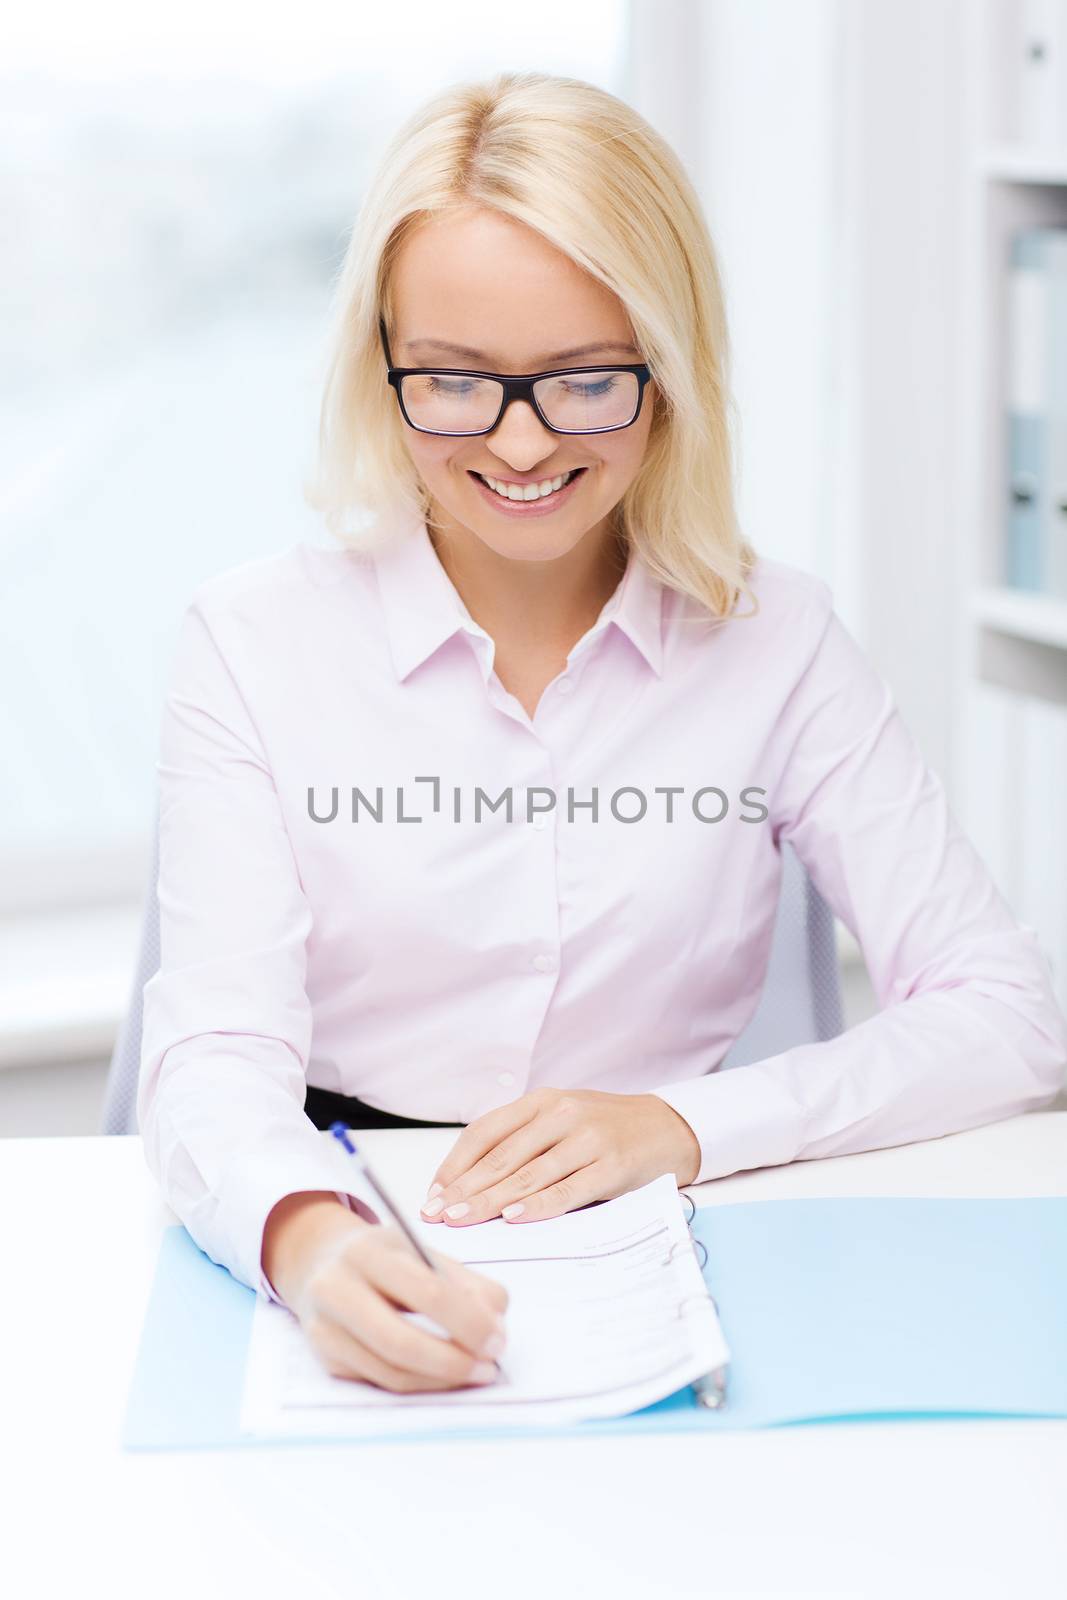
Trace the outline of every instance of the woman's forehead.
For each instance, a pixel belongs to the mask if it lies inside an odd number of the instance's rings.
[[[606,357],[638,358],[640,352],[632,342],[612,339],[600,339],[562,349],[545,350],[532,354],[531,359],[550,364],[559,361]],[[401,341],[416,358],[435,358],[442,356],[484,362],[498,359],[502,353],[475,347],[441,338],[418,335]]]

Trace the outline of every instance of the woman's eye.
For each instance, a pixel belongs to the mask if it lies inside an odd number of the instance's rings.
[[[616,382],[613,376],[592,383],[580,384],[570,384],[566,386],[571,394],[584,398],[597,398],[608,394]]]
[[[430,376],[425,383],[428,393],[445,395],[453,397],[467,393],[474,387],[471,383],[453,379],[443,379]]]

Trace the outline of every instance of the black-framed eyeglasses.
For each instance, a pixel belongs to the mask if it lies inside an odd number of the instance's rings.
[[[529,402],[548,430],[564,434],[585,434],[615,431],[632,425],[640,413],[644,390],[652,375],[647,364],[583,367],[517,376],[448,368],[397,368],[392,365],[384,318],[378,319],[389,383],[395,390],[403,418],[414,430],[441,436],[463,437],[490,434],[500,423],[508,405],[518,398]]]

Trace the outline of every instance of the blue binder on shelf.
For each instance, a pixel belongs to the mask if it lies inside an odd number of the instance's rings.
[[[721,1412],[700,1407],[690,1387],[630,1415],[563,1428],[451,1429],[410,1435],[420,1439],[725,1430],[878,1418],[1067,1417],[1067,1198],[1007,1199],[848,1198],[753,1202],[698,1208],[690,1225],[732,1354],[727,1403]],[[245,1361],[256,1295],[200,1251],[183,1227],[164,1231],[128,1402],[122,1443],[134,1451],[273,1444],[241,1434],[240,1423]],[[289,1440],[284,1443],[374,1443],[360,1440]]]
[[[1009,278],[1007,431],[1008,489],[1004,579],[1010,586],[1067,600],[1067,228],[1046,226],[1019,230],[1012,238]]]

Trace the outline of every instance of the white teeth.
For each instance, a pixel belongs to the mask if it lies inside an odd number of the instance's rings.
[[[505,484],[485,475],[479,474],[484,482],[502,497],[511,500],[529,501],[544,497],[560,489],[574,474],[570,472],[542,482],[523,486]]]

